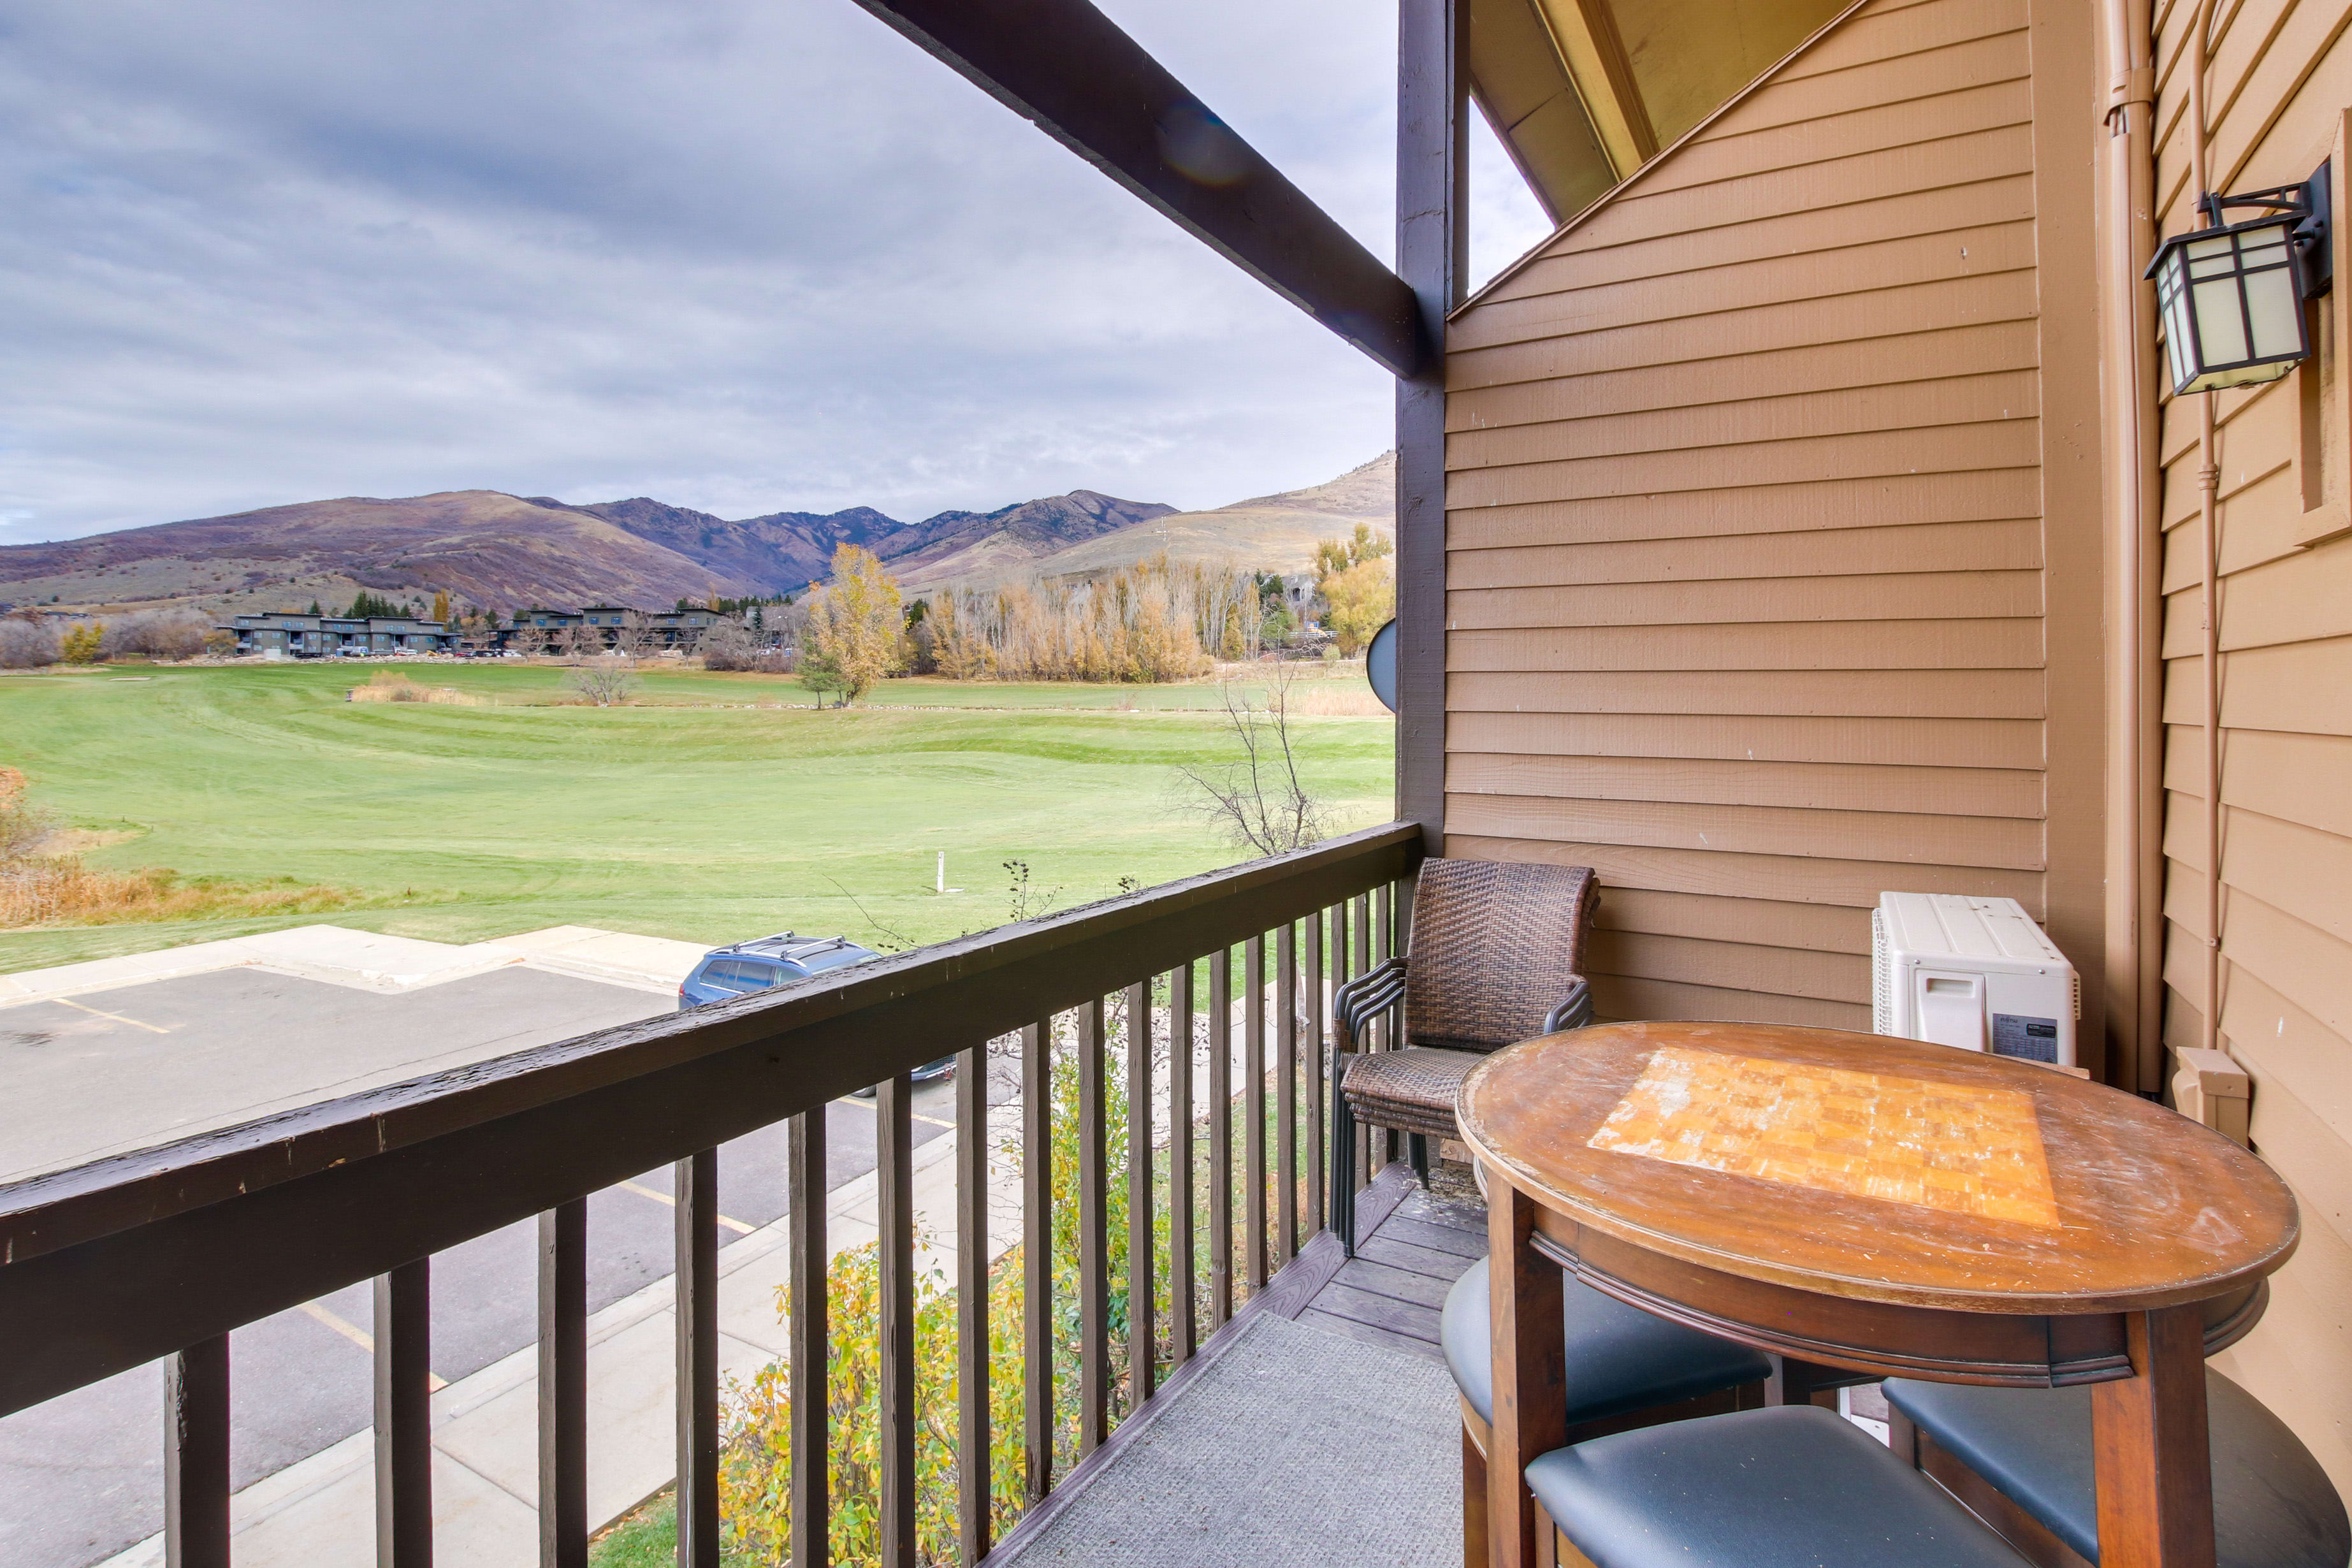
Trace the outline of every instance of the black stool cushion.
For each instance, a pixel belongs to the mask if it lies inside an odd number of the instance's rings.
[[[1589,1440],[1540,1456],[1528,1467],[1525,1479],[1559,1527],[1598,1568],[2022,1568],[2024,1560],[1945,1492],[1852,1424],[1822,1409],[1807,1405],[1773,1407],[1667,1424]]]
[[[1673,1323],[1616,1300],[1571,1278],[1564,1281],[1568,1415],[1570,1424],[1696,1397],[1769,1376],[1769,1358],[1745,1347]],[[1441,1317],[1441,1343],[1460,1391],[1483,1419],[1492,1421],[1492,1374],[1488,1263],[1482,1258],[1450,1289]]]
[[[2090,1387],[2020,1390],[1891,1379],[1884,1386],[1890,1404],[2085,1559],[2098,1562]],[[2209,1367],[2207,1388],[2219,1568],[2344,1568],[2352,1552],[2352,1521],[2323,1468],[2288,1427],[2251,1394]]]

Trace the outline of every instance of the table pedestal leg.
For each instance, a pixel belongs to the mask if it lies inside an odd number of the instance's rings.
[[[2214,1568],[2215,1553],[2201,1310],[2195,1305],[2125,1314],[2133,1377],[2092,1386],[2100,1568]]]
[[[1492,1563],[1497,1568],[1536,1568],[1539,1557],[1539,1512],[1522,1478],[1527,1462],[1566,1440],[1564,1375],[1563,1279],[1559,1267],[1534,1254],[1529,1245],[1538,1207],[1496,1170],[1488,1170],[1493,1399],[1493,1415],[1487,1468],[1489,1496],[1486,1521]]]

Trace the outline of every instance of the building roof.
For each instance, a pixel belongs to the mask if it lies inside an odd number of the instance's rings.
[[[1471,0],[1469,74],[1479,106],[1555,223],[1576,215],[1694,127],[1851,5],[1849,0],[1746,0],[1735,8],[1708,0]]]

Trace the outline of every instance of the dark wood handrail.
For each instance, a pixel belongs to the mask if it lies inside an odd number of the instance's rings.
[[[1411,874],[1423,854],[1418,826],[1392,823],[1300,850],[819,976],[732,1003],[609,1029],[0,1187],[0,1342],[38,1350],[0,1359],[0,1415],[19,1409],[558,1205],[878,1082]]]

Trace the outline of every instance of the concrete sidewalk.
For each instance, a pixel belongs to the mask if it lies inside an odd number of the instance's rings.
[[[251,967],[373,992],[402,992],[516,965],[565,973],[672,994],[708,948],[700,944],[579,926],[560,926],[483,942],[451,944],[318,924],[9,974],[0,974],[0,1009],[19,1003],[58,999],[226,969]]]
[[[434,1394],[436,1558],[470,1568],[531,1568],[538,1563],[536,1346],[529,1346]],[[669,1486],[675,1478],[675,1322],[673,1284],[664,1279],[591,1316],[589,1355],[591,1528],[602,1529]],[[233,1500],[234,1555],[240,1568],[372,1568],[375,1559],[373,1433],[363,1431],[246,1489]],[[722,1249],[719,1306],[721,1376],[747,1380],[789,1349],[776,1291],[788,1281],[787,1220],[778,1220]],[[918,1269],[954,1278],[954,1150],[959,1133],[950,1133],[916,1150],[914,1187],[918,1232],[936,1239],[918,1258]],[[989,1132],[989,1253],[1000,1258],[1020,1236],[1021,1207],[1018,1165],[999,1152],[1018,1129],[1020,1107],[1015,1103],[992,1108]],[[877,1232],[877,1177],[871,1173],[843,1184],[827,1200],[828,1240],[836,1255],[871,1243]],[[164,1541],[157,1534],[108,1560],[100,1568],[162,1568]]]

